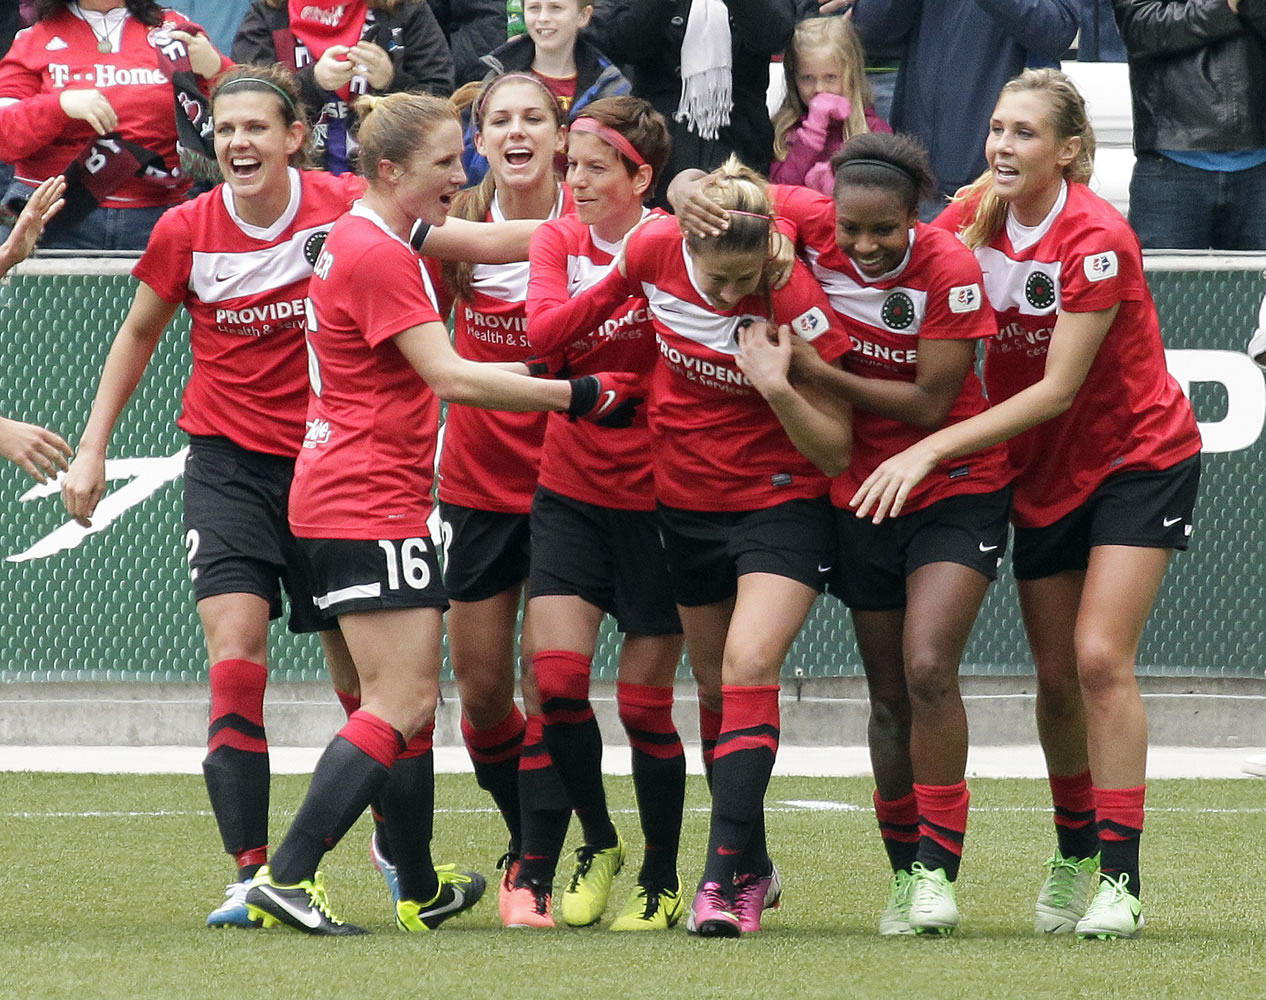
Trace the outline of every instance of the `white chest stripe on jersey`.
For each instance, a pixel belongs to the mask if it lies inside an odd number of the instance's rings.
[[[840,315],[869,326],[899,335],[917,337],[927,311],[927,291],[901,286],[881,288],[860,284],[849,276],[821,265],[818,254],[810,251],[810,264],[812,272],[826,293],[833,309]],[[908,323],[896,327],[885,321],[885,306],[895,293],[903,293],[913,306],[913,315]]]
[[[614,265],[614,259],[606,264],[598,264],[591,258],[581,255],[569,255],[567,259],[568,291],[573,297],[582,291],[595,285],[608,275]]]
[[[311,276],[312,266],[305,254],[305,245],[313,234],[329,230],[330,223],[295,232],[288,241],[266,248],[237,253],[223,252],[213,253],[194,251],[189,282],[190,290],[204,303],[214,303],[236,298],[269,293]]]
[[[1062,262],[1016,261],[994,247],[981,247],[974,252],[982,268],[986,295],[993,308],[1000,313],[1009,310],[1016,310],[1023,315],[1038,316],[1053,315],[1061,309],[1062,296],[1060,279]]]
[[[738,356],[737,329],[739,323],[745,319],[757,319],[762,318],[748,315],[723,316],[701,306],[686,302],[649,282],[643,281],[642,286],[653,314],[661,323],[675,334],[695,342],[717,353]]]

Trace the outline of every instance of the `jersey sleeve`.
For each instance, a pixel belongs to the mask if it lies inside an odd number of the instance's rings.
[[[823,359],[829,362],[835,361],[851,349],[851,342],[841,326],[821,286],[802,262],[796,260],[790,279],[784,287],[773,292],[772,299],[775,322],[789,326],[793,332],[810,343]]]
[[[59,93],[41,93],[42,52],[35,48],[37,31],[30,29],[19,34],[8,54],[0,63],[0,159],[9,162],[24,160],[45,147],[53,137],[59,136],[71,120],[61,108]],[[41,33],[39,41],[43,42],[47,39]]]
[[[189,286],[193,258],[192,235],[189,212],[175,208],[162,214],[153,228],[144,253],[132,270],[133,276],[147,285],[164,301],[173,304],[183,303],[190,293]]]
[[[429,322],[442,322],[427,294],[422,278],[418,259],[406,247],[393,244],[385,248],[380,246],[372,252],[362,252],[346,275],[344,309],[369,346],[376,347],[407,329]]]
[[[1109,308],[1123,301],[1136,301],[1145,298],[1146,290],[1141,254],[1134,236],[1123,223],[1121,227],[1094,226],[1078,232],[1061,249],[1061,312],[1090,312]]]
[[[571,316],[578,311],[568,293],[567,259],[570,247],[567,232],[561,220],[554,220],[539,227],[531,238],[529,257],[530,274],[526,307],[528,336],[534,350],[551,351],[562,348],[577,332],[577,325]]]
[[[938,263],[927,301],[926,313],[919,331],[919,337],[929,339],[982,339],[997,334],[996,315],[983,294],[983,275],[974,255],[954,238],[936,240]],[[928,238],[941,235],[935,231],[925,231]]]
[[[617,307],[631,296],[640,294],[640,289],[630,278],[624,277],[614,265],[604,278],[572,299],[568,297],[566,270],[567,247],[559,232],[546,232],[550,227],[548,223],[533,234],[529,259],[531,264],[527,304],[527,333],[534,350],[546,351],[557,350],[577,335],[592,330]],[[626,244],[630,253],[638,234],[634,234]],[[543,273],[538,274],[538,260],[542,263]]]

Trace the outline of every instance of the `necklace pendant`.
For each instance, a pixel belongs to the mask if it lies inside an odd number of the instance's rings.
[[[100,39],[97,44],[97,51],[103,54],[110,54],[113,50],[112,46],[108,38],[104,39]]]

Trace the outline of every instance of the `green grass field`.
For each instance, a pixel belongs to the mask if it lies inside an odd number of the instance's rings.
[[[865,779],[774,779],[770,792],[770,841],[784,879],[784,907],[767,916],[763,933],[732,942],[690,939],[681,927],[663,935],[616,935],[599,928],[538,933],[501,929],[491,894],[471,913],[428,936],[396,932],[382,883],[367,859],[368,823],[363,819],[323,865],[336,913],[375,932],[368,938],[318,941],[283,931],[208,931],[202,925],[232,870],[220,850],[200,779],[195,777],[4,774],[0,776],[0,997],[149,998],[427,998],[602,1000],[606,998],[866,997],[885,998],[1266,997],[1266,929],[1261,900],[1249,892],[1266,834],[1266,795],[1261,781],[1168,780],[1151,784],[1143,863],[1146,930],[1139,941],[1089,942],[1032,935],[1032,901],[1053,843],[1044,781],[975,780],[973,810],[958,897],[965,921],[953,939],[879,939],[873,929],[886,892],[885,866]],[[505,831],[469,775],[439,777],[436,858],[493,874]],[[690,885],[697,877],[707,830],[706,787],[691,777],[681,873]],[[277,778],[274,784],[274,838],[283,832],[306,787],[306,778]],[[639,843],[630,779],[607,779],[618,823],[631,847]],[[635,864],[617,879],[615,911],[633,883]]]

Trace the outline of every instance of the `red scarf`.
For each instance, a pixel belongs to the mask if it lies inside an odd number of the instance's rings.
[[[360,40],[368,9],[366,0],[288,0],[289,21],[292,32],[310,51],[314,62],[320,59],[327,49],[334,45],[354,46]]]

